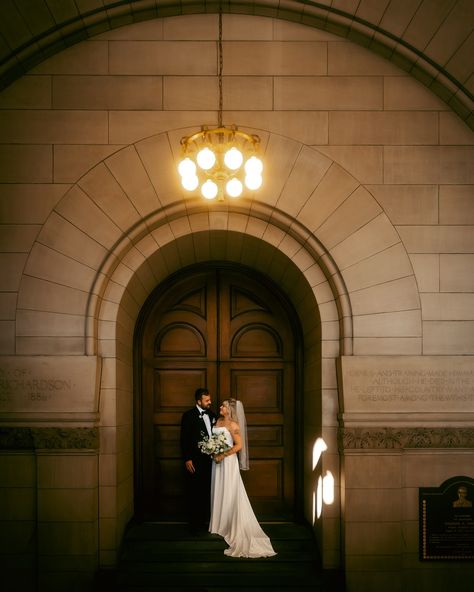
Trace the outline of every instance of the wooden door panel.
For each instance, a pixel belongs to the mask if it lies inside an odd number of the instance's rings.
[[[177,368],[167,367],[154,369],[154,385],[153,389],[154,397],[154,412],[163,412],[181,410],[185,410],[190,407],[190,393],[192,401],[192,395],[201,385],[211,383],[211,378],[209,375],[208,368]]]
[[[183,467],[180,455],[180,424],[182,413],[194,405],[194,390],[206,385],[210,390],[215,411],[222,400],[231,396],[242,400],[247,415],[251,471],[241,473],[258,518],[291,519],[294,499],[293,441],[294,437],[294,338],[287,314],[272,292],[255,280],[234,271],[213,269],[188,275],[160,293],[144,327],[142,341],[142,383],[141,430],[143,501],[147,517],[164,520],[179,519],[184,516],[183,495]]]

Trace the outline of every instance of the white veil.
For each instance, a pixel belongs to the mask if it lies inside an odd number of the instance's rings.
[[[248,438],[247,435],[247,427],[245,414],[242,402],[240,400],[236,400],[236,409],[237,419],[240,429],[242,444],[242,449],[238,452],[240,469],[243,470],[249,470]]]

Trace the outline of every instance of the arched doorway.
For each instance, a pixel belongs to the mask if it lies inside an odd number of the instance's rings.
[[[181,414],[194,404],[194,390],[205,385],[211,390],[214,410],[229,395],[243,400],[247,415],[251,461],[251,471],[242,474],[254,508],[260,520],[292,520],[300,514],[301,494],[297,485],[300,474],[298,459],[299,442],[295,419],[299,411],[300,329],[293,310],[279,289],[264,276],[245,267],[227,264],[205,264],[191,267],[174,275],[156,289],[143,308],[136,332],[136,370],[137,394],[135,408],[136,513],[146,519],[165,520],[183,520],[183,468],[179,444]]]

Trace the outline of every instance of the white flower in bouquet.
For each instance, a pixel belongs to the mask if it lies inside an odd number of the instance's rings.
[[[224,433],[220,432],[209,437],[209,436],[204,437],[198,444],[199,447],[202,453],[210,455],[216,455],[221,454],[226,451],[230,449],[230,447],[227,442]]]

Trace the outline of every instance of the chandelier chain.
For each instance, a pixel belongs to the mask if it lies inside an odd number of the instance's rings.
[[[218,50],[218,58],[219,62],[218,67],[218,74],[219,96],[218,123],[218,127],[222,127],[223,123],[223,86],[222,82],[223,64],[222,36],[222,4],[223,3],[219,2],[219,15]]]

